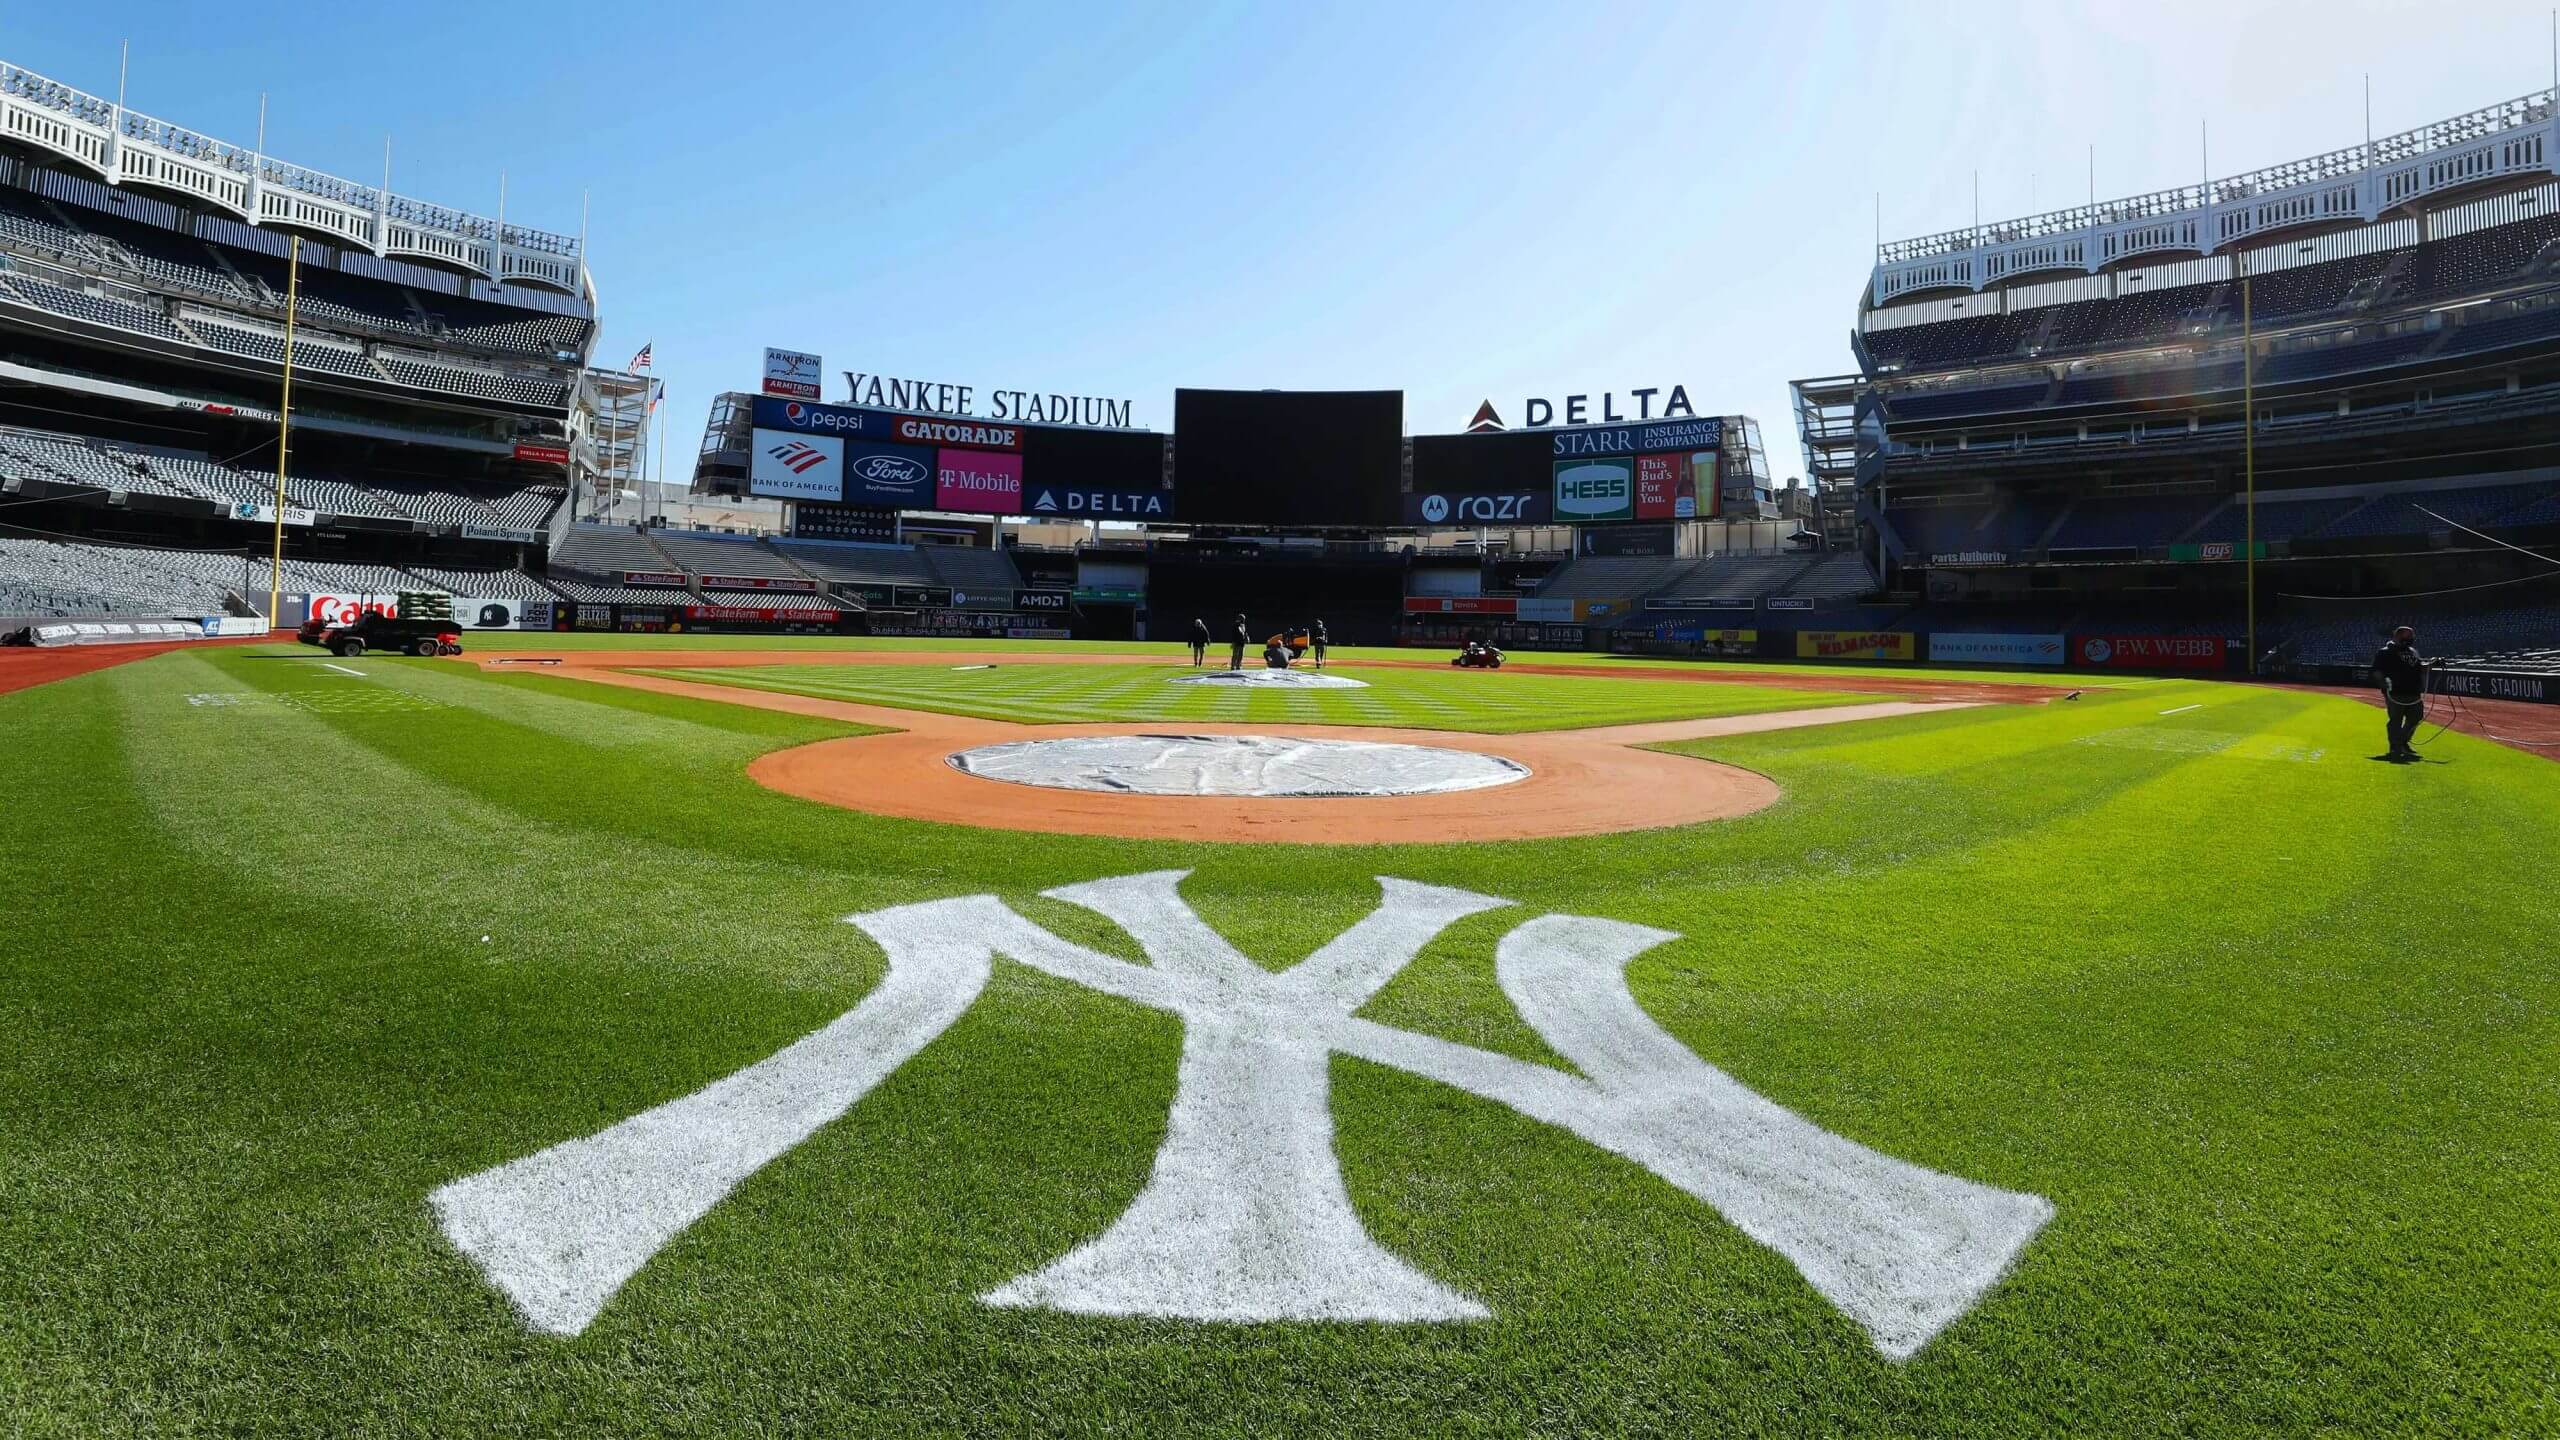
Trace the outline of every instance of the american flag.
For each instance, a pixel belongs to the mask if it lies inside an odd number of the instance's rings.
[[[636,355],[628,368],[633,371],[648,370],[651,366],[654,341],[644,344]]]

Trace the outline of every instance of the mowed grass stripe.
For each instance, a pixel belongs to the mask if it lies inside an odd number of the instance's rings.
[[[1773,775],[1787,798],[1742,822],[1584,840],[1372,851],[1039,840],[868,818],[763,794],[737,772],[757,750],[839,731],[821,721],[561,680],[434,670],[436,710],[190,709],[188,691],[318,685],[247,677],[203,651],[0,698],[0,729],[43,757],[0,807],[0,842],[48,863],[0,927],[0,1119],[0,1396],[35,1433],[710,1434],[794,1424],[831,1433],[2308,1433],[2531,1434],[2552,1403],[2547,1274],[2560,1165],[2558,918],[2531,858],[2560,843],[2549,763],[2448,736],[2422,768],[2375,765],[2376,712],[2335,698],[2173,682],[2144,694],[1724,738],[1677,747]],[[1495,941],[1534,913],[1606,914],[1679,932],[1630,976],[1657,1020],[1745,1083],[1886,1152],[2053,1198],[2058,1219],[1987,1302],[1906,1366],[1887,1365],[1784,1264],[1645,1172],[1473,1098],[1353,1061],[1334,1066],[1336,1143],[1360,1217],[1380,1242],[1495,1309],[1470,1327],[1198,1326],[987,1310],[973,1297],[1106,1226],[1144,1182],[1173,1091],[1177,1025],[1005,963],[973,1012],[842,1121],[754,1180],[640,1276],[579,1341],[531,1338],[434,1234],[421,1199],[432,1185],[679,1095],[831,1018],[869,986],[878,958],[838,914],[984,889],[1124,955],[1127,937],[1032,890],[1166,865],[1194,869],[1184,894],[1260,963],[1303,957],[1374,904],[1373,874],[1460,885],[1523,902],[1457,926],[1370,1004],[1370,1017],[1553,1063],[1493,982]],[[2202,751],[2087,743],[2145,730],[2241,737]],[[421,876],[508,923],[485,949],[466,904],[405,899]]]
[[[993,670],[950,670],[927,666],[805,665],[690,670],[646,668],[637,673],[856,702],[1027,723],[1178,722],[1184,718],[1399,727],[1507,733],[1814,708],[1871,701],[1878,697],[1835,691],[1798,691],[1751,685],[1372,668],[1341,674],[1364,681],[1366,688],[1287,691],[1236,691],[1172,683],[1190,672],[1187,667],[1006,665]]]

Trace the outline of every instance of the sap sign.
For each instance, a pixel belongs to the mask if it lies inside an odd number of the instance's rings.
[[[1502,524],[1546,524],[1552,517],[1551,496],[1531,491],[1475,494],[1422,494],[1405,496],[1405,522],[1412,524],[1475,526]]]
[[[1934,661],[1966,661],[1995,664],[2060,666],[2069,658],[2064,635],[2056,634],[1935,633],[1928,641],[1929,658]]]
[[[760,496],[798,500],[839,501],[843,496],[845,440],[758,429],[751,436],[750,493]]]
[[[866,441],[842,441],[845,458],[841,499],[847,503],[895,508],[926,509],[935,505],[936,471],[932,449]]]
[[[1631,460],[1623,457],[1559,462],[1553,468],[1555,514],[1558,519],[1571,522],[1622,520],[1633,518],[1633,480]]]
[[[824,405],[793,399],[755,396],[751,413],[755,428],[785,430],[803,434],[817,434],[890,440],[898,417],[882,412]]]
[[[1026,485],[1022,512],[1030,515],[1085,519],[1155,520],[1169,518],[1172,512],[1172,493],[1164,490],[1134,491],[1048,485]]]

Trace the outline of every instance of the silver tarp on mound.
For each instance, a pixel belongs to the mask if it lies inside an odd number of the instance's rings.
[[[1269,689],[1367,688],[1368,682],[1330,674],[1296,669],[1263,669],[1207,670],[1174,678],[1171,683],[1231,688]]]
[[[1527,767],[1497,756],[1413,745],[1361,741],[1252,736],[1165,735],[1113,736],[1015,742],[972,749],[948,757],[952,767],[982,778],[1047,788],[1136,794],[1229,797],[1378,797],[1448,793],[1510,784],[1528,776]]]

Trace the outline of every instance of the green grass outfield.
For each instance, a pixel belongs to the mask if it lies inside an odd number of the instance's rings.
[[[756,753],[846,731],[817,720],[452,664],[369,657],[340,674],[306,651],[186,651],[0,698],[10,885],[0,933],[0,1433],[34,1436],[1379,1435],[2534,1435],[2560,1430],[2560,964],[2560,768],[2455,734],[2429,740],[2424,766],[2379,765],[2380,714],[2331,696],[2183,682],[1681,746],[1777,777],[1787,798],[1747,820],[1557,842],[1380,849],[1259,848],[1034,837],[871,818],[766,793],[741,774]],[[1786,1263],[1648,1172],[1485,1100],[1358,1060],[1332,1062],[1335,1144],[1360,1221],[1381,1245],[1494,1311],[1474,1324],[1201,1324],[987,1308],[973,1297],[1099,1233],[1145,1184],[1175,1089],[1178,1022],[1004,961],[964,1016],[843,1117],[751,1179],[647,1266],[577,1339],[532,1334],[436,1229],[433,1189],[699,1089],[845,1014],[882,976],[882,954],[840,916],[989,891],[1063,935],[1125,954],[1130,941],[1038,890],[1162,866],[1191,869],[1183,894],[1253,958],[1276,966],[1309,953],[1377,904],[1376,875],[1473,888],[1520,904],[1458,923],[1362,1010],[1380,1022],[1556,1064],[1494,985],[1494,942],[1530,914],[1605,916],[1679,932],[1631,968],[1636,997],[1679,1042],[1826,1129],[1930,1168],[2050,1199],[2056,1217],[1980,1304],[1907,1362],[1891,1363]]]
[[[840,700],[1030,723],[1171,722],[1329,724],[1512,733],[1789,710],[1871,702],[1881,697],[1834,690],[1795,690],[1750,684],[1709,684],[1665,679],[1572,677],[1434,668],[1373,667],[1341,672],[1364,683],[1360,689],[1240,690],[1174,683],[1199,671],[1165,664],[1089,665],[1040,664],[1034,659],[982,669],[919,665],[789,665],[703,669],[643,669],[644,674]]]
[[[472,631],[464,639],[471,652],[529,654],[604,651],[811,651],[960,653],[975,655],[1110,655],[1187,662],[1187,643],[1148,641],[1085,641],[683,633],[676,634]],[[2143,683],[2055,670],[2009,670],[1912,665],[1902,666],[1775,660],[1700,661],[1588,652],[1515,651],[1509,657],[1522,665],[1607,665],[1643,669],[1758,671],[1799,669],[1809,674],[1894,677],[1985,683],[2068,685]],[[1433,663],[1446,660],[1455,647],[1334,647],[1329,650],[1330,659]],[[1213,645],[1211,653],[1222,664],[1228,648]],[[1258,649],[1247,658],[1258,664]]]

